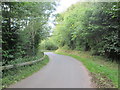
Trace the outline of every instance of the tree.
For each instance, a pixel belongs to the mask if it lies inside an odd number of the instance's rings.
[[[48,34],[47,27],[48,18],[50,15],[54,10],[54,3],[46,2],[45,3],[39,2],[41,3],[33,2],[2,2],[2,58],[5,63],[6,64],[9,60],[13,60],[17,58],[28,56],[33,56],[37,54],[38,45],[41,40]]]
[[[58,15],[56,20],[57,22],[56,28],[55,28],[53,36],[55,38],[57,45],[58,43],[60,48],[61,47],[67,46],[71,49],[75,49],[80,50],[90,51],[95,55],[102,55],[112,59],[113,60],[118,60],[118,58],[120,55],[120,50],[119,38],[118,34],[120,30],[119,31],[119,27],[120,21],[119,23],[120,15],[119,17],[120,9],[120,2],[96,2],[92,3],[88,2],[82,3],[80,2],[76,4],[71,6],[68,10]]]

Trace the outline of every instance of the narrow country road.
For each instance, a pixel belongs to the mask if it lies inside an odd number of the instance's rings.
[[[49,63],[45,66],[39,71],[35,73],[31,76],[30,76],[27,78],[22,80],[17,83],[10,86],[9,88],[92,88],[92,86],[90,85],[92,85],[90,80],[91,78],[88,74],[88,72],[84,66],[83,66],[81,62],[78,61],[71,57],[63,55],[55,54],[51,52],[45,52],[47,53],[44,53],[48,55],[50,59]]]

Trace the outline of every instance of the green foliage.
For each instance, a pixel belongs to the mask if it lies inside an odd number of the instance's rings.
[[[119,17],[120,11],[120,2],[99,2],[92,3],[88,2],[82,3],[80,2],[76,4],[71,6],[68,10],[62,13],[58,14],[56,19],[57,23],[57,24],[52,37],[53,38],[55,43],[59,45],[59,47],[62,47],[67,45],[70,49],[83,50],[88,51],[92,51],[93,53],[93,55],[102,55],[112,59],[113,60],[117,60],[118,62],[118,58],[120,55],[120,46],[118,33],[120,32],[119,27],[120,29],[120,21],[119,23],[120,15]]]
[[[43,52],[38,51],[40,52],[35,56],[28,56],[30,57],[27,56],[22,58],[18,58],[14,60],[9,61],[6,65],[11,65],[18,64],[31,61],[36,60],[37,60],[43,57],[44,53],[43,55]],[[4,62],[3,60],[2,64],[6,63]]]
[[[57,50],[58,49],[57,45],[52,42],[51,40],[47,39],[48,40],[43,40],[40,45],[40,49],[45,50]]]
[[[4,65],[9,63],[9,61],[14,60],[15,60],[18,58],[22,58],[27,56],[27,57],[31,56],[35,56],[37,54],[38,50],[39,42],[40,44],[41,40],[48,36],[48,32],[49,28],[47,25],[48,19],[51,13],[53,12],[55,3],[45,2],[46,3],[38,2],[40,3],[36,2],[2,2],[2,22],[2,59],[4,63],[5,61]]]

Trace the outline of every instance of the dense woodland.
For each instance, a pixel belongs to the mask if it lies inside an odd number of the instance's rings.
[[[38,51],[38,48],[39,44],[41,41],[42,40],[49,35],[49,31],[48,31],[50,27],[48,26],[48,22],[50,14],[55,10],[54,5],[55,7],[55,3],[47,2],[38,2],[40,3],[34,2],[2,2],[1,5],[2,9],[1,7],[2,17],[1,16],[2,21],[2,57],[3,65],[6,65],[9,61],[14,60],[15,60],[18,58],[31,57],[36,55]]]
[[[48,24],[49,18],[51,14],[55,9],[55,3],[45,2],[46,3],[39,2],[41,3],[31,2],[3,2],[2,1],[1,6],[2,17],[0,17],[1,20],[2,18],[2,55],[3,65],[7,64],[9,61],[14,60],[18,58],[30,57],[36,55],[39,49],[46,49],[51,50],[61,48],[61,47],[66,49],[90,51],[94,55],[99,55],[104,56],[108,58],[113,61],[118,61],[118,57],[120,57],[120,35],[119,37],[120,29],[120,3],[118,2],[103,2],[105,3],[100,2],[96,2],[92,3],[88,2],[82,3],[80,2],[70,7],[65,11],[62,13],[56,15],[56,24],[52,34],[49,38],[50,32],[50,28]],[[44,40],[47,36],[49,39]],[[39,44],[40,44],[40,48],[39,48]]]
[[[108,58],[113,61],[118,61],[118,57],[120,57],[120,35],[119,37],[120,31],[120,2],[91,2],[93,3],[88,2],[82,3],[81,2],[74,5],[73,5],[64,12],[57,15],[56,20],[56,26],[53,33],[52,37],[45,41],[43,41],[41,46],[46,46],[47,49],[55,47],[56,50],[56,44],[60,49],[61,47],[64,49],[80,50],[88,51],[92,52],[93,55],[99,55],[104,56]],[[49,42],[50,44],[48,45],[47,43]]]

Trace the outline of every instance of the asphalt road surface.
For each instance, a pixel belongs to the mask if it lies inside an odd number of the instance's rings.
[[[44,53],[48,55],[50,59],[49,63],[45,66],[39,71],[28,77],[20,81],[15,84],[9,86],[11,87],[8,88],[92,88],[92,86],[91,77],[90,77],[88,72],[81,62],[80,62],[77,60],[69,56],[62,55],[51,53],[53,52],[46,52]]]

